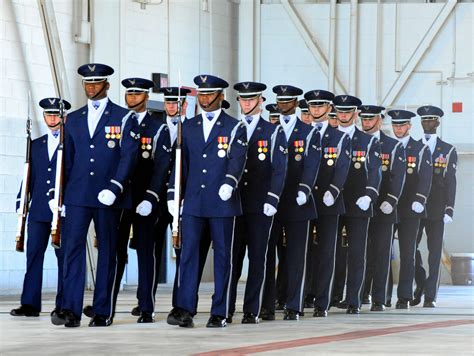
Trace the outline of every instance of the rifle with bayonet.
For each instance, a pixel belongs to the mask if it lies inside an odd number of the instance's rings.
[[[18,217],[16,237],[16,251],[20,252],[24,252],[24,241],[26,226],[26,220],[28,212],[29,207],[30,191],[30,173],[31,169],[30,165],[31,157],[31,135],[32,121],[30,115],[30,93],[28,99],[28,113],[26,127],[27,140],[26,145],[26,154],[23,173],[23,178],[21,186],[20,199],[20,205],[17,213]]]
[[[56,155],[57,159],[54,192],[54,197],[53,216],[51,224],[51,244],[55,249],[59,249],[61,246],[61,238],[60,234],[61,224],[61,212],[63,204],[63,189],[64,167],[64,126],[65,112],[64,101],[60,97],[59,108],[60,125],[59,128],[59,142]]]
[[[175,155],[175,166],[174,187],[175,191],[173,204],[174,208],[173,211],[172,234],[172,242],[175,249],[181,249],[181,214],[182,192],[182,133],[181,110],[182,106],[181,95],[181,89],[178,85],[178,110],[177,133]]]

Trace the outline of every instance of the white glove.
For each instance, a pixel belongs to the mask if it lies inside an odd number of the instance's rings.
[[[64,205],[62,205],[60,209],[60,213],[61,211],[60,216],[62,217],[66,217],[66,206]]]
[[[151,214],[152,210],[152,205],[149,201],[145,200],[144,200],[137,206],[136,210],[136,214],[137,213],[140,215],[145,217]]]
[[[335,200],[331,192],[330,191],[326,191],[324,194],[323,198],[323,202],[326,206],[330,207],[330,206],[334,205],[335,201]]]
[[[359,198],[356,203],[361,210],[366,211],[367,211],[370,206],[371,200],[371,198],[370,197],[366,195]]]
[[[300,191],[299,191],[297,196],[296,201],[299,206],[306,204],[307,200],[306,194],[304,192]]]
[[[98,201],[107,206],[111,206],[115,201],[116,199],[116,195],[111,191],[107,189],[105,189],[98,193]]]
[[[385,214],[391,214],[393,211],[393,206],[389,203],[386,201],[384,201],[380,206],[380,210]]]
[[[168,211],[173,217],[175,212],[174,209],[174,201],[172,200],[168,200],[167,203]]]
[[[52,199],[48,201],[48,202],[49,207],[52,213],[54,210],[58,205],[58,201],[56,199]]]
[[[411,209],[416,213],[422,213],[424,210],[424,206],[420,203],[416,201],[412,203],[412,205]]]
[[[276,214],[277,210],[275,207],[270,204],[266,203],[265,202],[263,209],[264,214],[269,217],[270,217]]]
[[[452,222],[453,221],[452,217],[447,214],[444,214],[443,220],[444,224],[447,224]]]
[[[233,189],[229,184],[223,184],[220,188],[218,193],[220,197],[223,201],[226,201],[230,199],[232,195]]]

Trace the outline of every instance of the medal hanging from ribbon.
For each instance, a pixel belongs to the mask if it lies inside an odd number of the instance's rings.
[[[264,161],[266,158],[266,154],[268,151],[268,141],[266,140],[260,140],[256,143],[258,144],[258,149],[259,155],[258,153],[258,158],[260,161]]]
[[[434,164],[434,168],[435,166],[434,173],[436,174],[440,174],[443,170],[443,169],[447,167],[447,160],[442,153],[435,159]]]
[[[416,157],[414,156],[408,156],[407,159],[407,167],[408,165],[407,172],[409,174],[413,174],[414,170],[413,168],[417,167],[416,166]]]
[[[304,140],[297,140],[295,141],[294,142],[294,149],[296,154],[295,156],[295,160],[297,161],[301,161],[302,157],[301,153],[305,152],[304,151]]]
[[[224,158],[226,155],[226,151],[228,147],[228,137],[224,136],[218,136],[218,155],[220,158]]]
[[[390,156],[391,155],[382,153],[381,155],[382,167],[382,171],[384,171],[384,172],[388,170],[388,166],[390,162]]]

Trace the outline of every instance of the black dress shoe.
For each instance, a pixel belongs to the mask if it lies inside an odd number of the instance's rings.
[[[263,308],[262,308],[259,315],[261,319],[267,321],[271,321],[275,320],[275,313],[270,311]]]
[[[410,306],[415,306],[420,304],[421,303],[421,299],[423,294],[423,288],[417,286],[416,290],[415,288],[414,296],[413,300],[412,300],[409,302]]]
[[[409,309],[409,302],[408,300],[400,299],[399,299],[396,304],[396,309]]]
[[[226,318],[221,316],[211,315],[206,325],[206,327],[211,328],[219,328],[226,327],[227,325]]]
[[[10,315],[15,316],[35,317],[39,317],[39,311],[30,305],[22,305],[18,308],[10,310]]]
[[[338,309],[347,309],[348,307],[348,303],[344,300],[341,301],[337,303],[339,304],[336,305]]]
[[[307,295],[305,298],[304,304],[304,308],[314,308],[314,301],[315,297],[312,295]]]
[[[423,307],[426,308],[435,308],[436,306],[436,302],[434,300],[426,299],[425,297],[425,300],[423,304]]]
[[[233,314],[228,314],[230,315],[226,318],[226,322],[227,324],[231,324],[233,321]]]
[[[153,323],[155,320],[153,314],[154,313],[142,312],[140,316],[137,320],[137,323]]]
[[[281,311],[285,309],[285,303],[280,301],[277,301],[275,305],[275,310],[277,310]]]
[[[370,311],[384,311],[385,309],[385,307],[383,303],[373,302]]]
[[[83,314],[88,317],[91,318],[92,318],[96,315],[95,314],[93,310],[93,307],[90,305],[86,305],[83,309]]]
[[[385,307],[389,308],[393,306],[392,305],[391,300],[387,300],[385,304]]]
[[[64,326],[67,327],[79,327],[81,322],[81,320],[79,316],[75,315],[72,311],[68,310],[63,310],[64,322]]]
[[[341,302],[342,298],[343,297],[335,296],[334,296],[331,301],[330,303],[330,307],[337,307],[340,302]]]
[[[173,308],[173,309],[169,314],[167,318],[167,323],[170,325],[176,325],[182,327],[190,328],[194,327],[193,318],[193,316],[188,311],[180,309],[181,308]]]
[[[258,324],[259,322],[259,318],[253,313],[244,313],[244,315],[242,319],[242,324]]]
[[[371,296],[372,295],[366,295],[364,296],[363,297],[362,304],[367,305],[372,303]]]
[[[360,314],[360,308],[356,306],[350,306],[350,305],[347,307],[346,314],[353,314],[355,315]]]
[[[299,314],[301,314],[297,311],[292,310],[290,309],[286,309],[284,312],[284,316],[283,320],[299,320]]]
[[[131,315],[136,316],[140,316],[141,314],[141,312],[139,306],[137,306],[133,308],[131,312]]]
[[[172,309],[169,313],[167,317],[167,323],[170,325],[179,325],[177,321],[177,316],[179,312],[179,309],[177,308],[172,308]],[[135,308],[132,310],[132,314],[133,316],[133,311]]]
[[[327,317],[327,311],[325,309],[318,307],[317,306],[314,310],[313,317]]]
[[[66,322],[65,315],[63,311],[58,308],[55,308],[50,314],[52,324],[55,325],[64,325]]]
[[[113,322],[114,321],[110,318],[104,317],[106,316],[95,315],[91,320],[89,324],[89,327],[106,327],[110,326]]]

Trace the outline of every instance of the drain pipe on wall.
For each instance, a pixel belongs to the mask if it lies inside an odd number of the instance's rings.
[[[349,75],[349,91],[351,95],[357,96],[357,60],[358,52],[357,54],[358,44],[358,0],[351,0],[350,17],[350,52]]]

